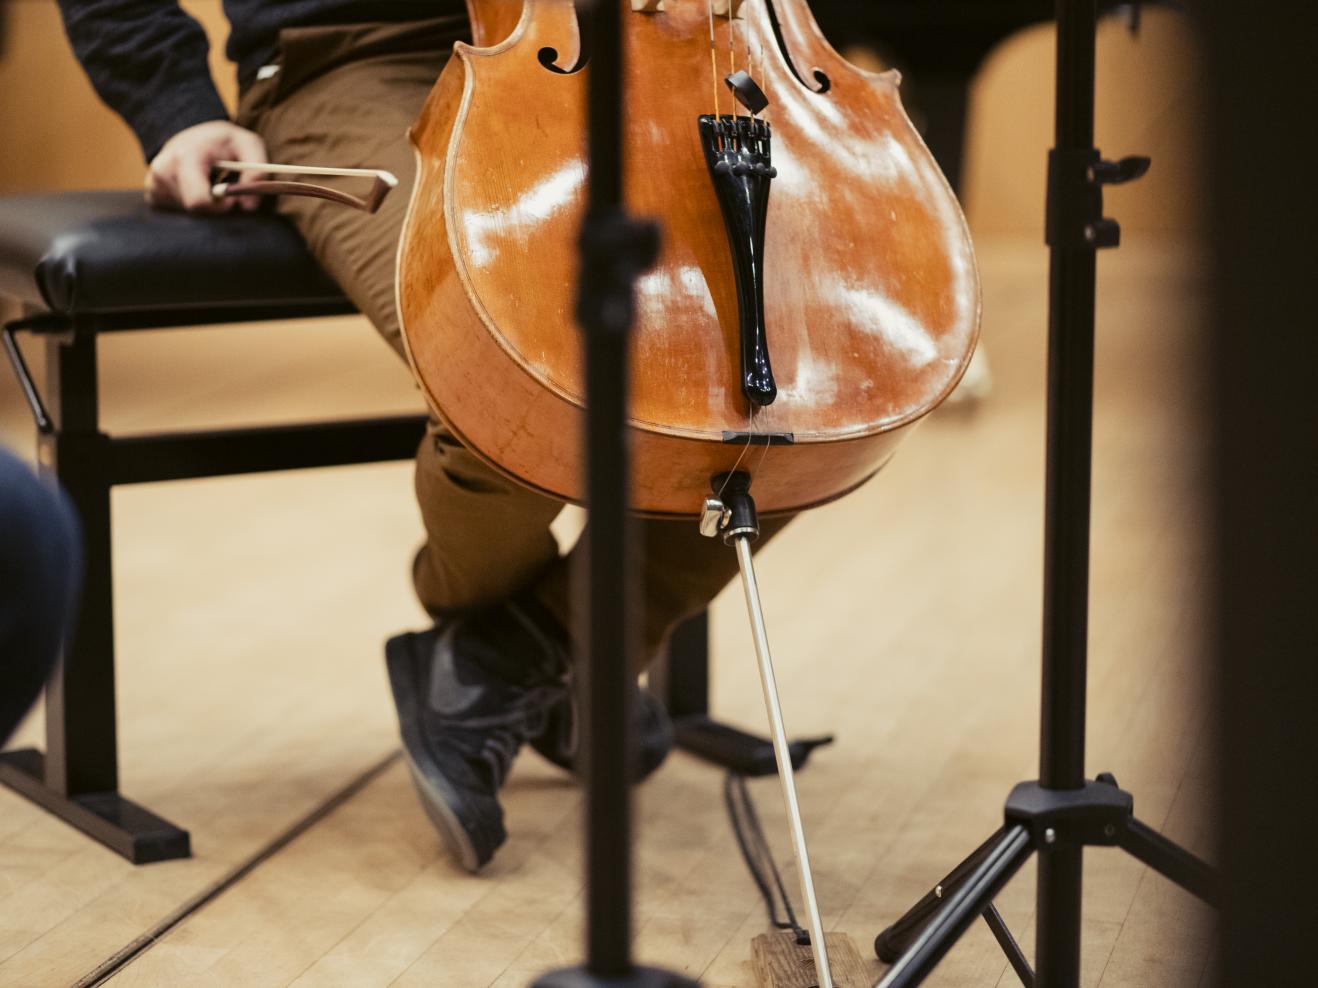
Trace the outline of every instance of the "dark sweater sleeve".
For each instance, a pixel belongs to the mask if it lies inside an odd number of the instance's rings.
[[[208,70],[208,40],[201,26],[178,6],[177,0],[58,0],[67,34],[78,58],[100,97],[128,123],[139,139],[147,162],[172,135],[188,127],[205,121],[229,118]]]

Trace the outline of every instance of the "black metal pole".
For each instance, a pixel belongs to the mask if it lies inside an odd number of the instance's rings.
[[[1047,399],[1048,410],[1045,527],[1042,711],[1040,781],[1046,788],[1077,789],[1084,783],[1085,711],[1095,287],[1095,247],[1054,240],[1050,249],[1050,292]],[[1060,154],[1089,151],[1093,142],[1095,0],[1058,0],[1056,146]],[[1053,195],[1088,195],[1087,189],[1054,183]]]
[[[1150,167],[1142,155],[1106,162],[1093,145],[1097,0],[1057,0],[1056,141],[1049,155],[1046,237],[1050,250],[1043,634],[1042,638],[1041,747],[1039,781],[1018,784],[1006,806],[1007,824],[1028,825],[1032,848],[1039,853],[1035,984],[1040,988],[1079,988],[1080,970],[1083,850],[1086,844],[1117,844],[1209,902],[1217,896],[1217,878],[1205,863],[1143,826],[1132,814],[1133,799],[1108,776],[1085,782],[1087,639],[1096,282],[1096,250],[1119,245],[1120,225],[1102,215],[1102,185],[1136,180]],[[931,916],[927,897],[876,938],[876,952],[884,959],[895,945],[911,942],[880,988],[909,988],[921,980],[964,927],[952,924],[975,905],[961,885],[948,903]],[[997,917],[988,917],[1022,980],[1029,984],[1027,967]],[[983,855],[982,847],[949,880]]]
[[[1040,784],[1047,789],[1081,789],[1084,783],[1088,592],[1096,255],[1093,243],[1078,243],[1050,232],[1050,289],[1047,398],[1048,410],[1046,488]],[[1083,848],[1078,844],[1039,848],[1036,966],[1038,988],[1075,988],[1079,985]],[[1096,0],[1057,0],[1056,131],[1055,160],[1092,153],[1096,18]],[[1091,195],[1087,181],[1050,182],[1050,212],[1084,206],[1081,198]]]
[[[630,789],[633,744],[631,707],[636,631],[634,553],[629,508],[630,460],[625,419],[629,387],[629,345],[634,316],[634,284],[637,274],[652,264],[659,244],[654,225],[629,219],[624,209],[623,105],[625,54],[621,3],[616,0],[577,0],[589,37],[582,37],[583,51],[590,51],[588,98],[589,148],[588,210],[580,236],[581,268],[576,315],[583,334],[587,397],[585,436],[587,509],[586,611],[580,680],[585,692],[581,727],[586,800],[586,965],[551,973],[534,982],[540,988],[603,986],[647,988],[687,988],[695,983],[663,971],[634,967],[631,961],[631,822]]]
[[[630,670],[634,668],[630,616],[633,586],[627,504],[630,464],[624,433],[631,313],[612,321],[604,311],[587,312],[593,301],[584,297],[578,302],[585,336],[587,395],[587,501],[589,508],[589,617],[584,675],[588,696],[583,727],[587,797],[587,970],[596,976],[617,977],[630,969],[631,901],[629,735]],[[619,4],[605,0],[592,4],[594,37],[589,75],[589,224],[607,223],[622,212],[623,200],[622,98],[624,54]]]

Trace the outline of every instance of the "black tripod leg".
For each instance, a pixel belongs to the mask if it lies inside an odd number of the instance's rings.
[[[1035,988],[1035,977],[1028,960],[1002,918],[995,905],[990,902],[983,914],[986,922],[1021,982],[1024,988]]]
[[[951,894],[957,890],[1001,841],[1005,828],[1000,828],[983,843],[899,919],[877,935],[874,945],[876,956],[885,963],[891,964],[908,948]]]
[[[1167,839],[1132,816],[1127,822],[1119,845],[1139,860],[1205,902],[1216,907],[1221,907],[1218,875],[1206,862]]]
[[[1080,955],[1082,931],[1082,901],[1083,845],[1067,844],[1040,851],[1037,879],[1036,908],[1036,942],[1035,955],[1037,980],[1047,988],[1080,988]]]
[[[921,982],[936,965],[975,918],[984,912],[994,896],[1019,868],[1032,852],[1032,841],[1025,826],[1017,825],[1004,831],[979,864],[951,895],[946,897],[942,908],[929,920],[914,942],[892,967],[876,988],[908,988]]]

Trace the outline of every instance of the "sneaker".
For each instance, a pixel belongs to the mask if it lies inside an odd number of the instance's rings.
[[[633,696],[632,711],[638,725],[637,762],[633,776],[633,782],[643,781],[661,765],[673,747],[674,739],[672,724],[664,706],[653,694],[637,685]],[[555,703],[548,712],[545,731],[530,739],[531,746],[548,761],[576,775],[579,748],[578,712],[575,691],[569,690],[566,696]]]
[[[497,795],[522,744],[528,741],[548,761],[572,773],[577,767],[577,714],[574,693],[568,686],[570,652],[565,634],[551,616],[533,602],[507,601],[493,607],[445,619],[427,631],[398,635],[386,644],[386,662],[399,720],[404,753],[424,809],[459,862],[472,873],[484,866],[507,837]],[[646,777],[662,763],[673,746],[673,729],[661,702],[638,685],[632,707],[640,728],[636,782]]]
[[[396,636],[386,644],[386,661],[400,725],[404,754],[425,810],[455,857],[467,871],[475,872],[487,863],[507,837],[497,795],[523,742],[544,733],[550,709],[566,698],[565,669],[560,652],[551,647],[524,611],[511,603],[446,620],[427,631]]]

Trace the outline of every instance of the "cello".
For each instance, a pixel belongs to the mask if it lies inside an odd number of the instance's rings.
[[[877,473],[910,429],[952,391],[969,362],[980,327],[979,280],[964,217],[945,179],[901,107],[897,72],[871,73],[852,66],[827,44],[802,0],[621,0],[627,46],[625,192],[630,212],[658,220],[664,235],[657,263],[637,281],[628,426],[633,451],[632,506],[640,514],[675,517],[699,515],[713,477],[739,470],[753,477],[762,512],[794,512],[843,496]],[[450,430],[494,467],[523,485],[562,500],[580,502],[585,381],[573,308],[577,277],[576,239],[586,204],[586,33],[572,0],[469,0],[474,43],[458,45],[410,133],[419,165],[398,254],[398,308],[409,358],[428,402]]]

